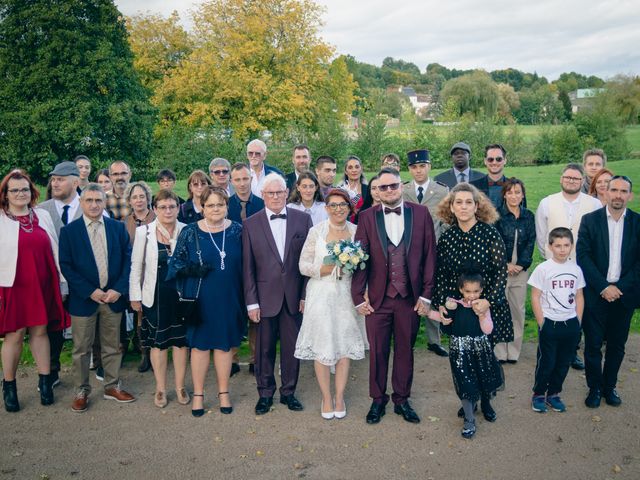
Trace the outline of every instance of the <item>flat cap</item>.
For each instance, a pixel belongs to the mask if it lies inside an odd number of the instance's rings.
[[[48,176],[80,176],[79,171],[77,167],[74,162],[68,161],[64,161],[64,162],[57,164],[54,169]]]
[[[463,142],[458,142],[452,146],[450,150],[450,155],[452,155],[455,150],[458,149],[464,150],[468,152],[471,156],[471,150],[468,144],[467,144]]]

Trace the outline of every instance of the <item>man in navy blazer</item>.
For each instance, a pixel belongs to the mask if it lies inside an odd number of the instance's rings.
[[[464,182],[470,183],[483,177],[481,172],[470,168],[470,163],[471,151],[469,145],[463,142],[458,142],[452,146],[450,153],[453,164],[453,168],[445,171],[435,176],[434,180],[447,185],[451,190],[456,184]]]
[[[277,340],[280,339],[280,353],[281,375],[280,402],[293,411],[303,410],[303,406],[294,396],[299,374],[299,360],[294,357],[295,346],[302,319],[305,279],[299,271],[299,258],[309,230],[313,226],[311,217],[306,213],[286,208],[287,190],[284,178],[274,173],[265,178],[262,192],[266,208],[246,219],[243,225],[243,276],[245,300],[250,320],[257,325],[255,372],[259,396],[255,409],[257,415],[267,414],[272,406],[276,385],[274,372]]]
[[[69,285],[68,310],[71,316],[74,346],[73,351],[74,376],[78,390],[71,405],[74,412],[86,411],[91,387],[89,381],[89,362],[96,329],[96,317],[100,316],[99,330],[102,362],[104,370],[104,398],[126,403],[134,401],[134,397],[120,388],[119,372],[122,355],[119,348],[119,334],[121,315],[126,306],[125,296],[128,291],[128,282],[130,270],[130,254],[129,237],[124,224],[103,216],[106,198],[101,186],[91,183],[82,191],[80,203],[83,213],[82,217],[70,223],[61,230],[59,251],[61,269]]]
[[[632,199],[632,181],[623,176],[614,176],[609,183],[607,206],[584,215],[581,220],[576,251],[578,264],[582,269],[587,284],[584,290],[585,306],[583,325],[585,340],[585,370],[589,393],[584,402],[588,408],[598,408],[604,395],[606,403],[612,406],[619,406],[622,402],[616,390],[617,375],[625,353],[625,347],[634,310],[640,306],[640,215],[628,209],[626,204]],[[602,363],[602,345],[606,341],[604,367]]]

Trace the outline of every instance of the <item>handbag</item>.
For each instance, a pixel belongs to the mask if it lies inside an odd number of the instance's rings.
[[[185,297],[178,291],[178,299],[177,310],[178,318],[182,320],[186,326],[196,326],[202,324],[202,318],[200,314],[199,303],[198,299],[202,281],[202,277],[199,277],[196,293],[194,298],[189,298]],[[203,264],[199,240],[197,231],[195,235],[196,249],[196,253],[201,267]]]

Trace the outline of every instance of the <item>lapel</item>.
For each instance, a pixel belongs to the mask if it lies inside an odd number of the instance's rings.
[[[260,230],[262,231],[265,238],[274,255],[278,262],[282,265],[283,263],[280,257],[275,240],[273,236],[267,215],[266,211],[258,213],[262,217],[258,220],[262,223],[262,227]],[[286,252],[286,244],[285,246],[285,254]],[[288,227],[288,221],[287,223],[287,229]]]
[[[291,210],[285,207],[285,212],[287,216],[286,221],[285,244],[284,249],[284,253],[282,263],[285,264],[290,248],[291,239],[293,235],[294,226],[292,220],[290,216]]]
[[[405,204],[403,207],[404,217],[404,225],[403,240],[405,244],[405,249],[407,257],[408,257],[411,244],[412,234],[412,229],[413,209]]]
[[[604,257],[606,260],[606,264],[608,265],[610,261],[610,251],[609,238],[608,221],[606,213],[606,207],[601,210],[600,215],[602,228],[599,228],[601,237],[602,244],[604,248]],[[624,244],[624,238],[623,241]]]
[[[92,261],[96,280],[99,278],[99,274],[97,265],[91,244],[88,229],[84,222],[84,219],[81,220],[82,223],[81,228],[80,238],[81,236],[81,241],[84,245],[85,250],[90,257]],[[82,252],[82,248],[78,251]]]
[[[105,233],[107,245],[107,271],[109,272],[110,268],[109,267],[112,262],[110,261],[113,257],[112,252],[115,247],[115,242],[112,236],[113,232],[108,224],[108,219],[105,218],[104,221]]]
[[[622,239],[621,252],[621,266],[624,267],[626,258],[626,255],[630,248],[631,236],[632,228],[630,210],[626,209],[624,221],[624,227]],[[630,263],[633,264],[633,261]]]
[[[384,219],[384,213],[382,208],[375,213],[376,228],[378,236],[385,257],[386,259],[388,255],[387,246],[387,237]]]

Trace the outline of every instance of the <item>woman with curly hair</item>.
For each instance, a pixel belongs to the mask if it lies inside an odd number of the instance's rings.
[[[504,242],[493,224],[498,220],[498,214],[489,198],[467,183],[460,183],[454,187],[438,206],[437,214],[442,221],[450,226],[441,236],[437,245],[436,287],[432,299],[432,307],[440,310],[441,317],[446,320],[448,314],[444,304],[449,297],[455,298],[458,293],[457,281],[461,274],[473,270],[480,274],[485,281],[486,286],[481,297],[472,303],[473,310],[479,316],[483,316],[490,308],[494,326],[491,336],[492,343],[513,341],[513,329],[509,307],[505,294],[507,278],[507,260]],[[483,395],[481,399],[481,408],[486,420],[495,421],[497,416],[490,403],[490,395]],[[462,417],[466,414],[461,408],[457,415]],[[450,345],[451,350],[456,346]]]

